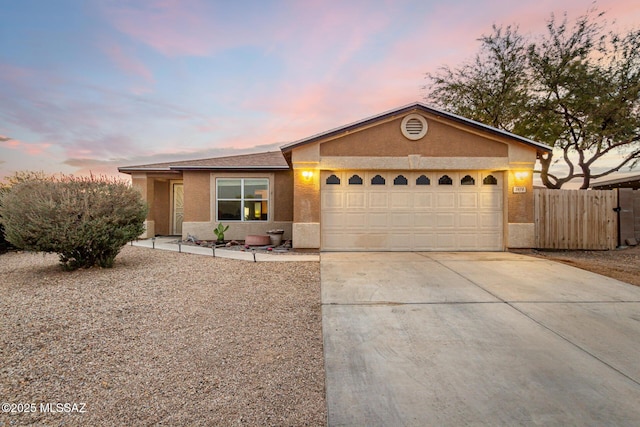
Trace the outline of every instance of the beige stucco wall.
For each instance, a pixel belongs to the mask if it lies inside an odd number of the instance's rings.
[[[211,200],[210,173],[207,171],[183,171],[184,195],[184,222],[199,222],[211,220]]]
[[[170,188],[169,181],[165,179],[166,180],[154,180],[154,216],[155,234],[160,235],[168,235],[171,233],[170,208]]]
[[[403,136],[400,127],[403,116],[385,123],[357,132],[347,134],[338,139],[325,142],[320,145],[320,157],[333,156],[390,157],[405,157],[411,154],[419,154],[425,157],[508,157],[507,143],[464,131],[450,124],[446,124],[424,114],[428,122],[428,131],[425,137],[416,141],[409,140]]]
[[[155,193],[154,188],[154,179],[149,179],[145,173],[132,174],[132,186],[140,192],[143,199],[147,202],[148,208],[147,217],[144,224],[145,230],[139,238],[149,238],[155,236],[155,230],[154,215],[155,211],[154,206],[154,197]]]
[[[274,200],[272,204],[273,208],[273,217],[275,222],[291,222],[293,219],[294,206],[293,199],[293,171],[279,171],[274,173],[273,190]]]
[[[229,229],[225,233],[225,240],[244,240],[247,235],[254,234],[263,234],[272,229],[281,229],[285,231],[283,239],[292,239],[293,197],[293,172],[289,171],[265,172],[224,172],[194,171],[185,173],[185,220],[183,224],[183,238],[190,234],[204,240],[216,240],[214,229],[219,224],[216,220],[216,178],[269,178],[269,221],[222,221],[224,225],[228,225]],[[189,206],[189,216],[187,216],[187,206]]]
[[[508,189],[507,202],[509,208],[508,217],[508,223],[534,223],[534,207],[532,170],[518,170],[518,172],[526,172],[528,177],[521,179],[516,178],[516,171],[510,170],[507,174]],[[513,189],[517,186],[526,188],[526,193],[514,193]]]

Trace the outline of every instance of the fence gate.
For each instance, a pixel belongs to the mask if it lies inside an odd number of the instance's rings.
[[[542,249],[575,249],[608,250],[615,249],[618,242],[618,221],[617,214],[614,210],[617,206],[617,192],[608,190],[568,190],[534,189],[536,247]]]

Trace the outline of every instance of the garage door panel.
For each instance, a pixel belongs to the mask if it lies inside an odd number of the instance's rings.
[[[433,207],[433,193],[427,193],[418,189],[414,195],[414,207],[418,209],[424,209]]]
[[[476,211],[472,213],[458,213],[458,226],[461,228],[471,228],[475,231],[479,225],[479,215]]]
[[[366,195],[364,191],[348,191],[346,194],[346,209],[359,208],[366,208]]]
[[[436,205],[435,203],[435,208],[440,209],[451,209],[455,207],[456,196],[454,192],[442,192],[444,193],[439,193],[435,195]]]
[[[322,192],[322,204],[324,208],[331,209],[339,209],[344,208],[344,200],[343,193],[337,192]]]
[[[497,209],[501,209],[502,205],[502,193],[497,191],[492,193],[488,193],[484,192],[480,194],[480,208]]]
[[[494,213],[480,213],[479,215],[480,221],[480,225],[479,223],[481,229],[492,229],[499,230],[502,226],[501,216],[497,215]]]
[[[409,212],[404,212],[400,213],[393,213],[389,215],[389,226],[397,228],[411,228],[414,226],[413,221],[413,213]]]
[[[432,233],[415,233],[413,236],[413,250],[421,251],[426,251],[433,250],[436,246],[436,236]]]
[[[437,213],[434,215],[435,223],[435,227],[439,229],[442,228],[453,228],[455,225],[455,213]]]
[[[333,229],[341,229],[344,227],[346,214],[339,212],[324,212],[322,217],[323,225],[322,223],[323,228],[330,230]]]
[[[405,171],[383,172],[345,171],[336,175],[341,179],[341,184],[328,185],[323,180],[321,192],[322,214],[322,249],[327,250],[433,251],[478,250],[503,250],[503,208],[502,173],[491,173],[497,185],[484,184],[483,179],[490,174],[475,171],[465,172],[425,172]],[[354,175],[363,177],[363,185],[348,185],[348,178]],[[452,185],[439,185],[438,180],[446,174],[451,178]],[[407,185],[394,185],[394,179],[401,174],[406,178]],[[384,185],[373,185],[372,180],[377,174],[376,182],[386,181]],[[462,185],[462,179],[467,183],[473,185]],[[474,180],[464,179],[468,175]],[[486,182],[495,182],[491,178]]]
[[[478,247],[478,238],[477,234],[473,233],[461,233],[457,235],[457,247],[461,250],[472,250]]]
[[[375,209],[389,209],[389,194],[385,192],[371,191],[368,195],[369,198],[368,207]]]
[[[391,199],[390,200],[392,209],[400,209],[411,208],[413,204],[413,193],[407,192],[394,192],[390,194]]]
[[[419,212],[415,212],[413,216],[414,220],[414,227],[417,229],[429,229],[433,228],[434,224],[434,214],[430,212],[426,213]]]
[[[366,225],[367,217],[366,212],[349,212],[344,215],[344,223],[345,227],[352,229],[365,229]]]
[[[385,251],[390,247],[389,243],[390,235],[386,233],[380,233],[370,232],[363,235],[359,235],[355,240],[355,248],[367,248],[367,250],[378,250]]]
[[[393,250],[402,251],[408,251],[412,250],[413,246],[413,237],[411,233],[407,232],[408,233],[395,233],[390,236],[390,246]]]
[[[385,212],[369,212],[367,215],[368,221],[368,225],[366,219],[361,223],[366,224],[370,227],[375,228],[389,228],[389,213]]]
[[[474,209],[474,210],[478,208],[478,195],[475,193],[468,193],[460,193],[457,195],[458,201],[458,207],[464,209]]]
[[[455,233],[435,233],[435,244],[436,250],[457,250],[457,241]]]
[[[502,237],[501,233],[493,233],[489,234],[478,234],[478,250],[494,250],[502,244]]]

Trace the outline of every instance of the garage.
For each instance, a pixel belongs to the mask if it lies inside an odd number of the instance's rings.
[[[321,175],[321,249],[327,251],[484,251],[504,250],[503,229],[503,171],[396,171],[356,170],[352,171],[323,171]]]

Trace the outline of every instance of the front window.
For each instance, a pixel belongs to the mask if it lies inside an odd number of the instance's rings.
[[[217,221],[268,221],[268,205],[269,183],[267,178],[241,178],[235,179],[219,178],[217,181]]]

